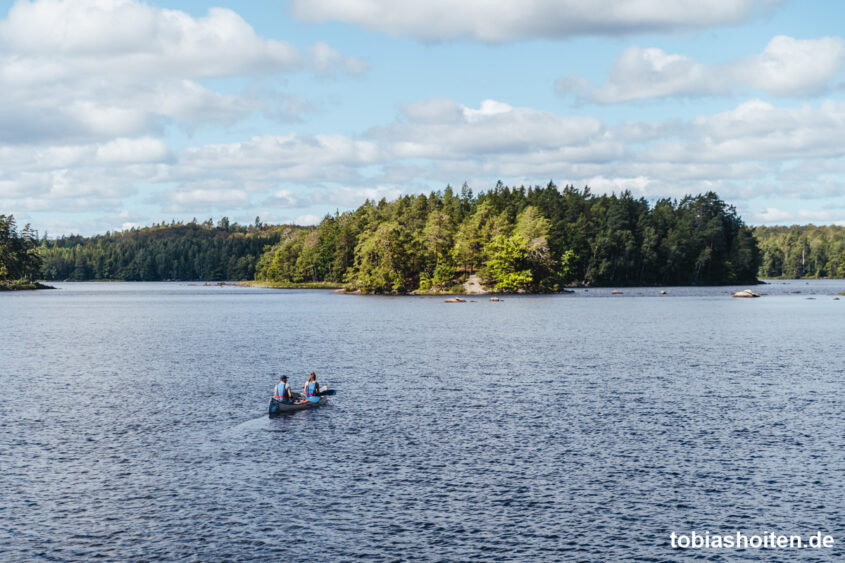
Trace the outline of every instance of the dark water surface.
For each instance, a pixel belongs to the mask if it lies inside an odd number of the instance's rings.
[[[508,297],[503,303],[444,304],[442,298],[355,297],[316,291],[286,291],[179,284],[59,284],[60,290],[0,295],[0,560],[304,560],[594,560],[842,560],[845,556],[845,382],[842,351],[845,303],[827,294],[845,290],[845,281],[781,282],[755,288],[770,295],[754,300],[731,299],[719,289],[625,289],[620,297],[600,289],[563,296]],[[694,531],[716,533],[832,535],[834,548],[796,551],[671,550],[668,534]],[[297,391],[312,368],[339,392],[326,407],[270,421],[266,415],[266,400],[279,372],[288,374]]]

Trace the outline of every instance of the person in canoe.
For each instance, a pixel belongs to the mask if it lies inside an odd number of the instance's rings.
[[[304,393],[306,397],[314,397],[319,396],[319,391],[320,387],[317,381],[315,372],[312,371],[305,385]]]
[[[293,397],[292,392],[287,382],[287,376],[282,375],[279,382],[274,389],[274,398],[279,400],[285,403],[293,403]]]

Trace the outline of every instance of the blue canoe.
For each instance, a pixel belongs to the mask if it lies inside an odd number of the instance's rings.
[[[324,386],[320,391],[320,396],[312,398],[312,400],[306,400],[304,396],[295,392],[293,402],[279,400],[271,397],[269,401],[268,410],[269,417],[276,417],[282,414],[292,412],[313,408],[324,405],[328,402],[328,395],[335,395],[335,390],[330,390]]]

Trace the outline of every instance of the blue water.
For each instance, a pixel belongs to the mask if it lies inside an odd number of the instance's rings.
[[[172,283],[58,284],[58,291],[0,293],[0,560],[325,560],[683,560],[841,560],[845,555],[845,393],[842,354],[845,302],[829,294],[845,290],[845,281],[801,281],[754,287],[767,295],[759,299],[731,299],[724,288],[660,288],[580,290],[574,295],[508,297],[498,304],[479,296],[464,304],[446,304],[440,297],[370,297]],[[809,550],[672,550],[669,533],[691,533],[831,534],[834,548]],[[271,420],[266,415],[267,397],[282,372],[299,391],[311,369],[339,392],[325,407]]]

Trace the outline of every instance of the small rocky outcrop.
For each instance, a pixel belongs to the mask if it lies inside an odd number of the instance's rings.
[[[501,298],[497,297],[491,297],[490,296],[489,301],[494,302],[499,302],[503,301]]]
[[[469,276],[467,280],[464,284],[464,290],[466,294],[470,295],[481,294],[485,294],[490,292],[486,289],[485,289],[481,282],[481,278],[477,275],[474,274]]]
[[[739,298],[755,298],[761,296],[750,289],[744,289],[746,290],[739,291],[732,294],[732,297]]]
[[[457,298],[450,298],[443,301],[446,303],[465,303],[466,301],[465,299],[456,297]]]
[[[622,295],[623,293],[622,291],[618,290],[612,290],[611,293],[613,295]]]

